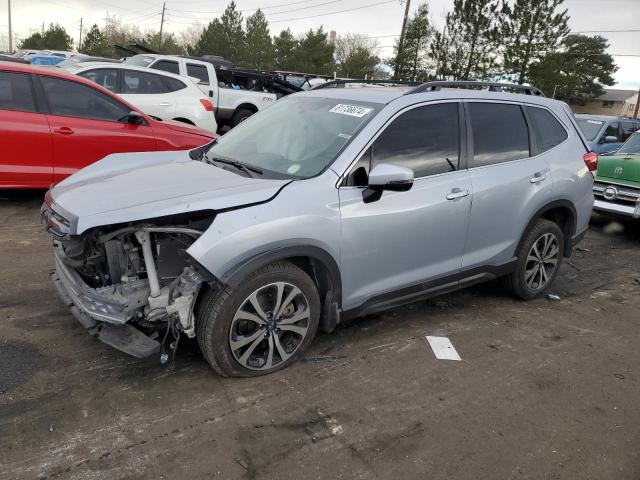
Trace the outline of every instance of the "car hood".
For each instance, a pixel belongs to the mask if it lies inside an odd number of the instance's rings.
[[[612,154],[614,155],[600,156],[598,160],[597,177],[605,181],[612,181],[623,185],[640,187],[640,154]]]
[[[211,210],[217,211],[267,201],[274,197],[290,180],[277,180],[250,178],[203,162],[191,160],[187,151],[118,154],[110,155],[69,177],[51,189],[47,195],[47,203],[59,215],[66,219],[71,225],[71,234],[79,234],[92,227],[140,220],[194,211]]]

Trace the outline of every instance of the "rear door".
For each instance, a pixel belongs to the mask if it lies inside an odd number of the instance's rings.
[[[32,79],[29,73],[0,71],[0,187],[21,187],[48,188],[53,180],[52,139],[46,116],[39,111],[35,97]]]
[[[120,94],[124,99],[141,109],[145,113],[163,119],[171,119],[175,118],[176,108],[176,101],[174,96],[165,85],[165,77],[151,72],[144,72],[133,70],[121,70],[123,78]]]
[[[499,267],[511,260],[518,242],[529,220],[538,209],[549,203],[552,193],[552,183],[550,168],[543,155],[535,155],[533,132],[529,129],[523,106],[513,103],[465,101],[468,121],[472,131],[471,161],[468,168],[473,189],[473,197],[468,234],[463,257],[463,270],[491,266]]]
[[[150,151],[157,150],[154,134],[150,126],[125,123],[124,120],[130,111],[129,107],[116,99],[92,87],[70,80],[40,75],[39,79],[48,105],[48,119],[53,137],[53,165],[54,181],[59,181],[80,169],[112,153]]]
[[[346,309],[356,307],[366,301],[384,302],[385,296],[391,298],[417,294],[432,288],[457,285],[457,275],[460,271],[471,203],[471,186],[468,173],[464,166],[464,138],[461,127],[465,124],[459,114],[460,102],[444,102],[413,107],[400,114],[388,124],[352,168],[343,185],[339,188],[342,237],[341,269],[343,273],[343,303]],[[366,185],[369,169],[381,163],[392,163],[411,168],[416,178],[410,191],[404,192],[384,192],[379,200],[369,203],[363,202],[363,190]]]

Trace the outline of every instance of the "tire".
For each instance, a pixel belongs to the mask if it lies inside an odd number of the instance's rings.
[[[564,243],[564,236],[562,231],[556,223],[543,219],[538,219],[534,225],[526,233],[516,254],[518,259],[516,269],[504,279],[505,285],[510,292],[521,299],[528,300],[541,296],[554,281],[558,273],[562,260],[562,251]],[[545,240],[549,241],[546,255],[543,251],[546,245]],[[538,260],[538,258],[547,259],[544,261]],[[553,246],[558,247],[554,250]]]
[[[231,121],[231,127],[234,128],[252,115],[254,114],[254,112],[250,110],[246,109],[238,109],[233,115]]]
[[[296,362],[311,344],[318,328],[321,304],[316,286],[310,277],[302,270],[291,263],[283,261],[271,264],[254,271],[238,287],[207,291],[198,310],[196,335],[202,352],[213,369],[219,374],[226,377],[250,377],[268,374],[282,369]],[[276,311],[277,297],[280,297],[280,314]],[[259,311],[255,306],[254,300],[258,302]]]

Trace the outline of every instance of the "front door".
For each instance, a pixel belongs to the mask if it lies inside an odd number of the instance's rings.
[[[472,195],[469,175],[461,158],[462,123],[459,119],[459,102],[450,102],[418,106],[408,109],[391,121],[353,167],[339,190],[342,232],[341,265],[343,288],[343,308],[350,309],[373,303],[384,303],[389,299],[412,295],[440,285],[457,285],[456,275],[460,272]],[[393,163],[411,168],[415,174],[414,186],[408,192],[384,192],[379,200],[364,204],[362,195],[369,170],[381,163]]]
[[[59,181],[88,165],[112,153],[152,151],[156,149],[155,136],[150,126],[128,124],[125,120],[131,108],[117,100],[89,86],[72,81],[42,75],[40,79],[49,105],[49,112],[47,116],[52,133],[53,143],[54,181]]]

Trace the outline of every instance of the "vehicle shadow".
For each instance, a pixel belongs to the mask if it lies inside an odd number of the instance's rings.
[[[21,205],[26,205],[35,204],[40,205],[43,201],[46,190],[42,189],[32,189],[18,190],[0,189],[0,203],[5,205],[13,203]]]

